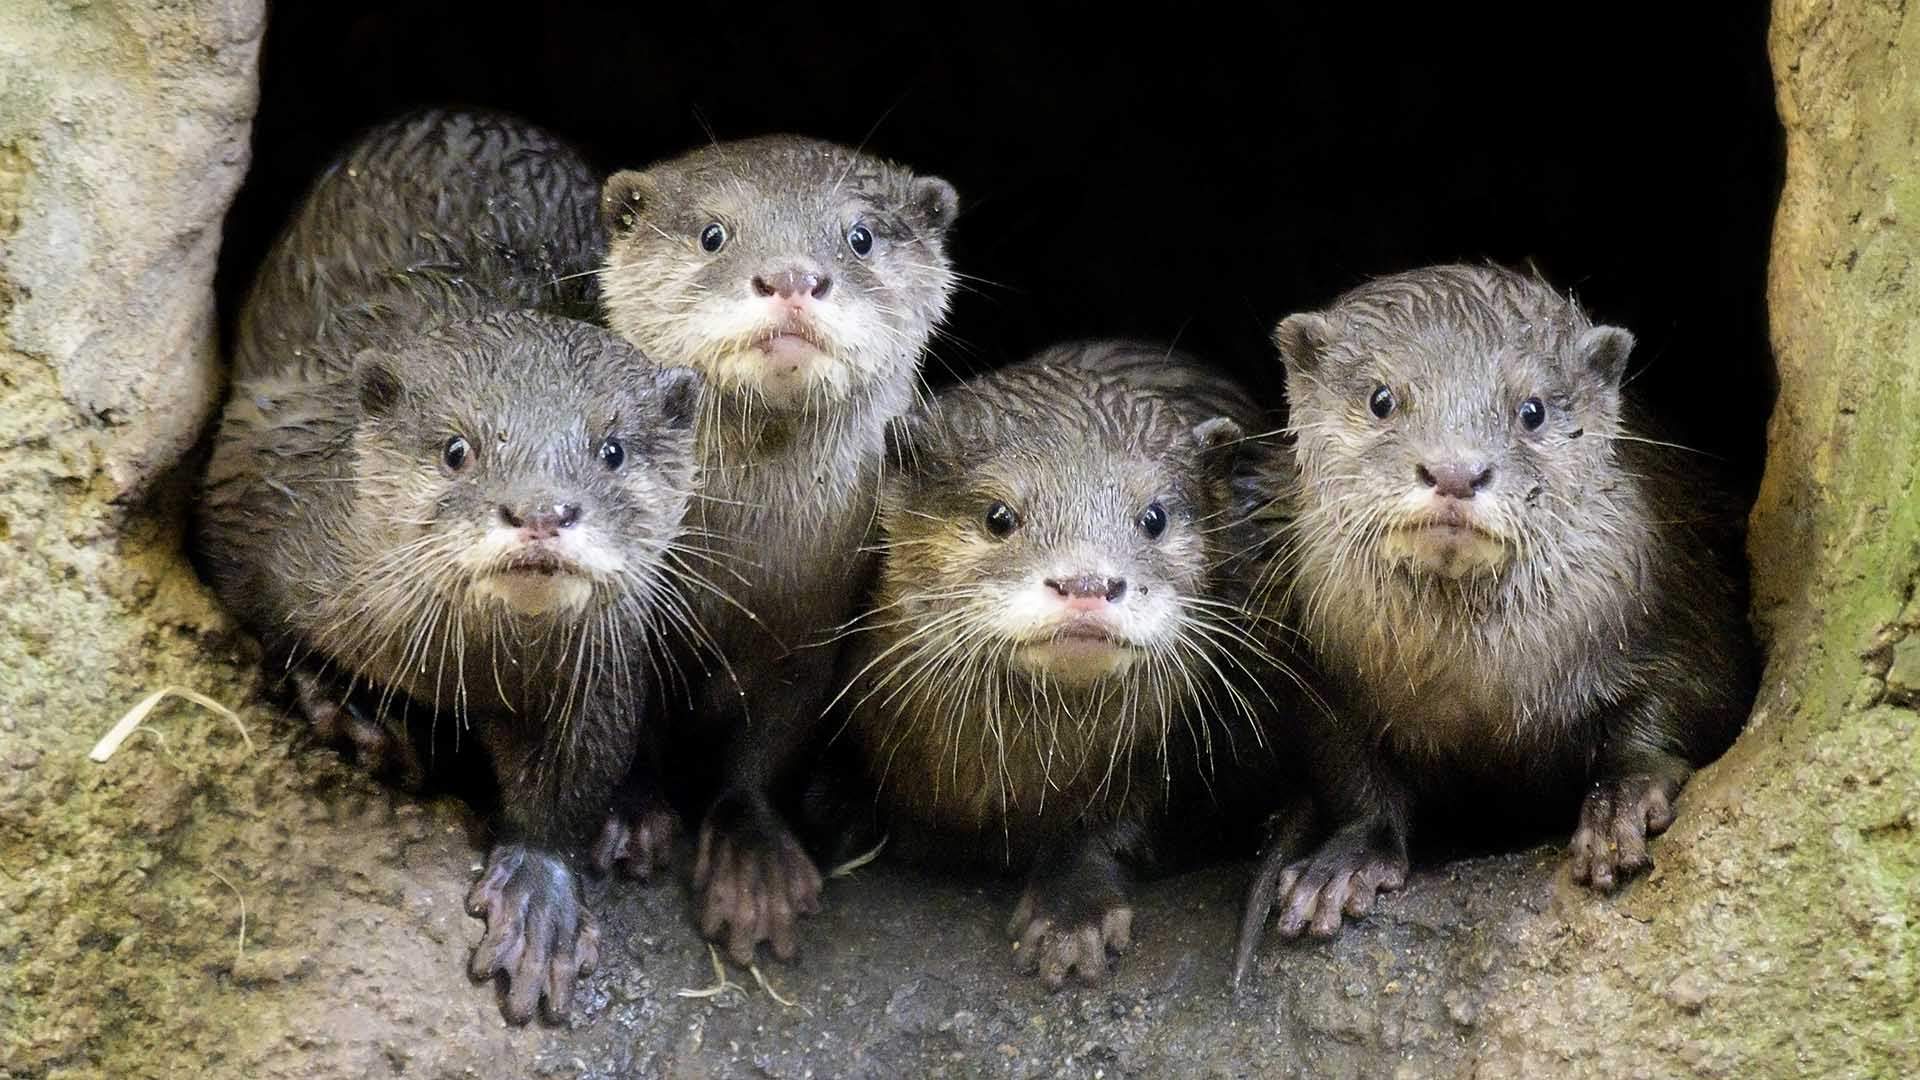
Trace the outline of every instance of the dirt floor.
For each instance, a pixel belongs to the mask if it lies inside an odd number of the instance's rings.
[[[685,883],[594,882],[590,897],[603,919],[602,968],[587,981],[569,1025],[510,1028],[498,1017],[494,987],[468,981],[463,964],[481,929],[461,908],[483,850],[474,814],[451,797],[421,801],[366,780],[282,716],[250,711],[251,752],[228,723],[176,702],[104,766],[64,754],[9,762],[12,796],[28,776],[62,805],[28,809],[36,844],[8,832],[10,927],[0,938],[22,990],[44,1002],[88,1000],[89,1007],[51,1014],[15,1000],[0,1076],[176,1075],[202,1060],[212,1074],[240,1076],[872,1076],[1447,1075],[1468,1060],[1486,994],[1544,946],[1539,916],[1559,903],[1595,904],[1556,880],[1557,854],[1544,851],[1453,864],[1423,872],[1367,926],[1332,945],[1267,946],[1241,996],[1230,995],[1225,979],[1246,868],[1232,865],[1153,884],[1142,891],[1137,946],[1103,987],[1052,992],[1013,974],[1002,926],[1015,897],[1012,884],[934,877],[881,860],[829,885],[825,912],[807,925],[800,962],[722,969],[692,929]]]

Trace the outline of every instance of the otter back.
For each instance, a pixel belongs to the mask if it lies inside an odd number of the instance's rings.
[[[598,212],[599,181],[580,154],[543,131],[499,114],[429,109],[374,128],[322,174],[267,256],[240,315],[234,351],[235,378],[258,376],[312,359],[342,371],[353,350],[381,333],[408,333],[429,322],[503,309],[540,310],[586,319],[595,312],[595,268],[606,246]]]

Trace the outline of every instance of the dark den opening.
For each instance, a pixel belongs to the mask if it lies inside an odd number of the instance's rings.
[[[1642,19],[1613,6],[1509,20],[1446,9],[1408,16],[1357,5],[1283,7],[1229,18],[1181,8],[1134,22],[1105,7],[959,18],[951,6],[890,6],[881,17],[714,3],[678,25],[651,8],[559,1],[490,13],[472,3],[277,3],[267,39],[252,173],[229,220],[220,296],[229,320],[265,247],[312,177],[359,129],[415,104],[448,103],[505,107],[580,143],[602,168],[638,167],[704,141],[785,129],[858,145],[952,180],[963,200],[953,255],[971,278],[928,365],[929,379],[1004,362],[1070,336],[1127,335],[1177,343],[1235,371],[1271,398],[1280,384],[1268,334],[1281,315],[1322,305],[1365,277],[1447,259],[1532,261],[1558,286],[1574,289],[1596,317],[1634,330],[1639,387],[1678,438],[1728,459],[1748,491],[1758,477],[1772,386],[1764,302],[1765,256],[1784,162],[1764,46],[1765,5],[1679,5]]]

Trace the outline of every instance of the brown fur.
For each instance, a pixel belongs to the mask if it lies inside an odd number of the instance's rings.
[[[699,370],[706,380],[698,424],[699,486],[689,528],[705,550],[704,584],[687,589],[686,601],[711,637],[712,653],[683,665],[707,670],[675,721],[692,753],[722,757],[720,790],[702,824],[695,876],[702,931],[725,938],[735,958],[745,964],[764,939],[783,957],[794,954],[794,918],[817,907],[818,873],[768,794],[812,730],[830,693],[836,650],[819,644],[851,616],[873,566],[863,549],[871,524],[886,423],[914,401],[922,350],[944,315],[953,281],[944,246],[957,201],[950,184],[845,148],[787,135],[710,146],[607,181],[601,202],[611,241],[600,277],[608,324],[661,362]],[[789,361],[761,352],[755,341],[782,324],[762,285],[783,275],[809,275],[824,283],[804,317],[785,329],[810,343],[811,361]],[[631,842],[638,833],[628,809],[618,809],[607,825],[606,862],[651,864],[656,856]],[[626,786],[625,806],[643,802],[658,780],[637,773]],[[726,238],[710,252],[701,239],[711,225]],[[872,243],[865,255],[852,246],[856,226]]]
[[[1252,644],[1236,609],[1220,598],[1215,574],[1231,553],[1232,476],[1244,425],[1258,424],[1257,413],[1230,383],[1163,349],[1103,341],[1054,349],[943,393],[928,412],[902,427],[880,504],[883,562],[876,602],[854,641],[847,730],[879,792],[885,827],[915,853],[1026,871],[1030,887],[1011,928],[1021,961],[1056,986],[1071,972],[1092,980],[1105,973],[1107,949],[1124,949],[1132,932],[1125,887],[1132,868],[1153,857],[1153,839],[1172,821],[1190,828],[1210,809],[1213,782],[1267,755],[1253,718],[1263,692],[1242,653]],[[1106,592],[1094,619],[1126,645],[1119,649],[1060,644],[1077,611],[1063,600],[1068,584]],[[987,517],[1003,506],[1019,523],[1001,536]]]
[[[1702,459],[1646,437],[1620,393],[1633,336],[1592,322],[1579,306],[1536,279],[1493,268],[1444,266],[1384,278],[1351,291],[1326,311],[1288,317],[1275,334],[1287,367],[1295,447],[1267,479],[1277,556],[1265,593],[1268,611],[1299,626],[1330,678],[1339,716],[1315,727],[1310,743],[1330,833],[1317,853],[1276,875],[1283,933],[1331,933],[1404,879],[1417,807],[1451,806],[1445,817],[1522,817],[1581,804],[1573,876],[1604,891],[1649,862],[1645,839],[1671,821],[1670,803],[1693,768],[1717,755],[1732,737],[1750,700],[1757,661],[1744,620],[1736,519]],[[1462,522],[1461,528],[1406,531],[1411,523]]]

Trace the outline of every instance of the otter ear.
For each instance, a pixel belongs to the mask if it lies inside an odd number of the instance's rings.
[[[934,231],[945,232],[958,212],[958,197],[955,188],[947,181],[939,177],[923,176],[912,181],[908,199],[908,209],[924,227]]]
[[[1192,430],[1193,437],[1199,448],[1203,468],[1211,483],[1225,483],[1231,479],[1242,457],[1246,443],[1244,430],[1238,422],[1226,417],[1215,417],[1196,425]]]
[[[1610,385],[1617,387],[1623,380],[1628,359],[1636,343],[1634,335],[1623,328],[1602,325],[1591,328],[1580,337],[1576,346],[1579,357],[1587,369],[1600,376]]]
[[[666,367],[658,370],[653,381],[668,427],[672,429],[685,429],[691,426],[698,413],[699,397],[704,383],[702,377],[694,369],[682,367]]]
[[[604,183],[601,194],[601,216],[604,224],[611,233],[618,235],[630,233],[638,227],[647,207],[655,198],[656,188],[647,173],[629,170],[615,173]]]
[[[1331,322],[1321,314],[1309,312],[1289,315],[1278,324],[1272,338],[1289,373],[1312,371],[1319,365],[1328,346],[1335,340],[1336,334]]]
[[[368,348],[356,354],[354,364],[354,383],[361,411],[366,416],[385,418],[394,412],[404,395],[404,387],[385,356],[376,349]]]

